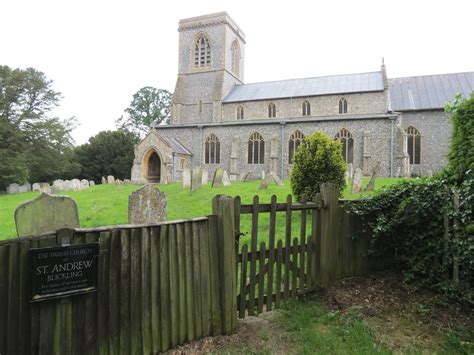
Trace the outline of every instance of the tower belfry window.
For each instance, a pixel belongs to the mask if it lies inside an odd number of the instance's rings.
[[[211,62],[211,48],[208,40],[206,36],[200,35],[197,39],[195,43],[194,52],[194,63],[196,68],[209,67]]]
[[[239,75],[240,63],[240,48],[239,44],[237,40],[234,40],[231,47],[231,64],[232,70],[237,76]]]

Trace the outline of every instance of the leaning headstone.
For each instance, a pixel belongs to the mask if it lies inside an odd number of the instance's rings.
[[[7,188],[7,194],[14,194],[19,193],[19,185],[15,183],[10,184]]]
[[[40,191],[40,184],[38,183],[33,183],[32,187],[32,191]]]
[[[197,190],[197,189],[201,188],[202,184],[202,169],[198,167],[194,168],[193,168],[191,172],[191,191]]]
[[[79,227],[79,217],[76,203],[72,198],[65,196],[53,196],[43,193],[40,196],[33,200],[23,203],[15,211],[15,219],[18,237],[36,235],[55,231],[62,228],[75,228]]]
[[[263,178],[259,187],[259,189],[267,189],[270,184],[273,180],[273,176],[272,178],[271,174],[267,174],[264,179]]]
[[[65,180],[63,184],[64,188],[63,190],[65,191],[69,191],[74,189],[74,185],[73,185],[72,181],[69,180]]]
[[[373,167],[372,171],[371,178],[365,190],[366,191],[373,191],[375,187],[375,181],[377,177],[380,173],[381,169],[381,165],[380,161],[377,161],[375,166]]]
[[[51,193],[51,186],[47,183],[40,183],[40,192],[45,193]]]
[[[95,186],[95,182],[92,180],[89,181],[89,186]]]
[[[357,193],[361,192],[362,186],[362,171],[360,168],[356,168],[355,171],[354,177],[352,183],[352,193]]]
[[[218,187],[222,185],[222,182],[224,171],[222,168],[218,168],[214,173],[213,181],[211,186],[214,187]]]
[[[115,181],[115,185],[122,185],[123,183],[123,181],[119,179],[116,179]]]
[[[191,185],[191,171],[188,169],[183,169],[182,176],[182,187],[185,188],[189,188]]]
[[[103,175],[101,179],[101,184],[107,184],[107,181]]]
[[[244,175],[242,180],[244,181],[242,182],[248,182],[250,180],[251,174],[250,172],[246,172]]]
[[[21,193],[26,192],[30,192],[31,190],[31,185],[30,183],[26,183],[20,186],[19,187],[19,192]]]
[[[282,180],[274,173],[272,171],[270,174],[273,180],[277,185],[282,186],[283,184]]]
[[[167,201],[164,192],[161,192],[151,184],[148,184],[134,192],[129,196],[128,211],[128,220],[129,224],[148,224],[155,223],[167,220]]]
[[[229,186],[231,185],[231,181],[229,176],[226,170],[224,170],[222,178],[222,185],[225,186]]]
[[[114,176],[110,175],[108,176],[107,177],[107,183],[110,184],[114,184],[115,180]]]
[[[207,185],[208,181],[208,170],[206,169],[202,169],[202,185]]]
[[[82,187],[80,180],[77,179],[73,179],[72,182],[74,191],[80,191]]]
[[[89,181],[85,179],[83,179],[79,182],[81,182],[81,188],[84,189],[89,187]]]

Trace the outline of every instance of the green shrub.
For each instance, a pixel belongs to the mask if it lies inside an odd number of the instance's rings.
[[[330,182],[336,185],[341,194],[345,185],[344,174],[346,166],[342,156],[342,145],[338,140],[334,140],[322,132],[318,132],[306,137],[303,142],[298,148],[294,156],[293,165],[290,180],[292,192],[299,201],[304,195],[309,199],[319,193],[320,185],[325,182]]]

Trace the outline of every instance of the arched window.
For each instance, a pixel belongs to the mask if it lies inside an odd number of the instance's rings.
[[[421,160],[421,135],[419,131],[413,126],[409,126],[406,130],[407,136],[407,151],[409,155],[410,159],[410,164],[420,164]]]
[[[311,110],[309,101],[305,100],[302,105],[302,115],[305,116],[310,116],[311,114]]]
[[[348,164],[353,163],[353,144],[354,146],[352,134],[347,130],[348,129],[343,128],[336,134],[335,139],[339,139],[341,141],[342,145],[342,151],[343,157],[346,163]]]
[[[248,143],[248,164],[263,164],[264,162],[265,143],[262,136],[258,132],[254,132],[249,138]]]
[[[205,35],[201,34],[195,41],[194,52],[194,63],[196,68],[209,67],[211,62],[211,49],[209,41]]]
[[[234,40],[231,47],[231,60],[232,70],[237,76],[239,75],[240,63],[240,57],[241,59],[240,52],[240,48],[239,44],[237,40]]]
[[[272,103],[271,102],[268,106],[268,116],[269,118],[273,118],[276,117],[276,106]]]
[[[236,115],[238,120],[240,119],[244,119],[244,110],[242,106],[238,106],[236,110]]]
[[[220,142],[218,138],[213,134],[212,134],[206,139],[205,144],[205,164],[219,164],[220,162]]]
[[[342,114],[347,113],[348,109],[347,108],[347,100],[345,98],[341,98],[339,101],[339,114]]]
[[[289,155],[288,160],[290,164],[292,164],[294,155],[297,149],[303,141],[304,137],[303,133],[302,133],[298,130],[296,130],[290,137],[288,145],[288,153]]]

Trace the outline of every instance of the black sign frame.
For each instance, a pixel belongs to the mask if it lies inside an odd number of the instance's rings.
[[[57,298],[67,297],[97,291],[99,264],[99,243],[88,243],[73,245],[48,247],[42,248],[30,248],[29,253],[30,277],[31,302],[37,302]]]

